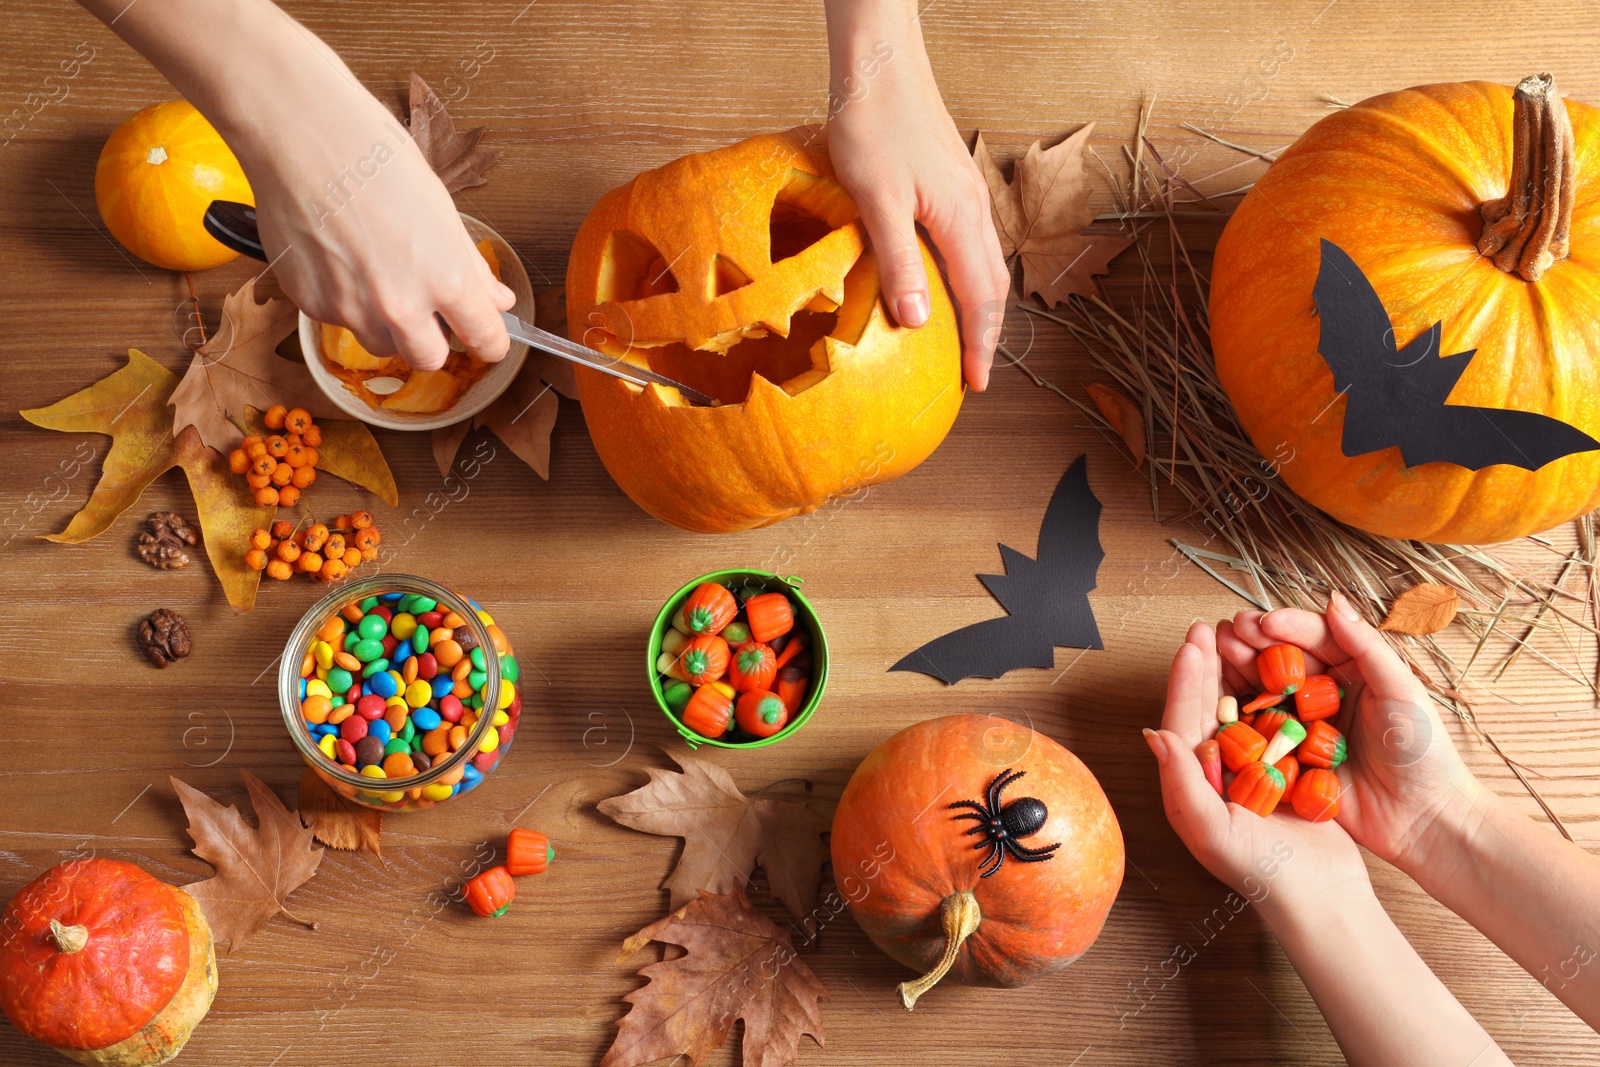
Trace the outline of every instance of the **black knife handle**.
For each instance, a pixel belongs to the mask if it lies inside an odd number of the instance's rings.
[[[223,245],[241,254],[263,261],[268,258],[260,241],[255,208],[246,204],[230,201],[218,200],[212,202],[203,216],[203,225],[207,232]]]

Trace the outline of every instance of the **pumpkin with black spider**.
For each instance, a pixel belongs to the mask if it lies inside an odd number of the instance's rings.
[[[836,882],[858,924],[885,953],[924,976],[898,987],[906,1008],[946,975],[965,983],[1011,987],[1024,985],[1072,964],[1097,938],[1122,882],[1125,849],[1116,816],[1094,775],[1073,753],[1044,735],[998,716],[958,715],[923,721],[890,737],[862,761],[844,790],[832,825],[831,852]],[[1006,791],[1026,776],[1030,795],[1006,797]]]

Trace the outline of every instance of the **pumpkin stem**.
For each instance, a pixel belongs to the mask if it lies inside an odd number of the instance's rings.
[[[77,953],[85,948],[89,939],[89,932],[86,926],[80,925],[67,926],[55,919],[51,919],[49,926],[51,938],[61,952],[69,954]]]
[[[963,890],[945,897],[941,904],[941,918],[946,941],[944,952],[938,964],[920,979],[903,983],[897,988],[905,1008],[912,1011],[918,998],[939,982],[951,968],[965,940],[977,930],[982,918],[977,899],[971,891]]]
[[[1567,110],[1551,74],[1537,74],[1523,79],[1514,90],[1513,169],[1507,194],[1479,205],[1484,226],[1476,248],[1500,269],[1534,282],[1554,263],[1567,257],[1575,188],[1575,142]]]

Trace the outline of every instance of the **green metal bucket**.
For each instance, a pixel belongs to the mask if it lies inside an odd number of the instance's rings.
[[[782,577],[764,570],[730,569],[705,574],[683,585],[666,602],[654,620],[647,648],[647,674],[652,694],[660,710],[693,749],[702,744],[731,749],[756,748],[778,743],[796,732],[812,717],[825,691],[829,665],[829,654],[826,636],[814,607],[799,590],[803,580],[794,576]],[[661,651],[662,639],[673,615],[696,587],[705,581],[737,587],[757,586],[766,591],[776,591],[788,594],[795,606],[797,623],[804,626],[810,638],[813,663],[810,688],[799,712],[783,729],[769,737],[745,741],[733,741],[705,738],[687,727],[667,705],[656,664]]]

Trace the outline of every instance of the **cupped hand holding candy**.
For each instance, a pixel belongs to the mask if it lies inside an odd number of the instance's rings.
[[[1337,770],[1343,788],[1336,822],[1359,844],[1403,870],[1413,870],[1438,848],[1437,837],[1484,803],[1485,790],[1462,761],[1424,687],[1374,627],[1362,620],[1346,598],[1335,592],[1326,614],[1291,608],[1270,612],[1246,611],[1218,625],[1215,642],[1225,688],[1232,693],[1260,691],[1255,661],[1261,650],[1278,643],[1294,644],[1306,653],[1307,674],[1330,673],[1344,691],[1341,712],[1330,721],[1348,738],[1348,758]]]
[[[1222,636],[1204,623],[1193,624],[1172,665],[1161,731],[1146,731],[1147,740],[1159,763],[1164,807],[1169,821],[1191,852],[1212,874],[1269,912],[1280,900],[1304,905],[1322,898],[1334,899],[1354,891],[1371,896],[1365,864],[1350,835],[1335,822],[1311,823],[1283,810],[1265,818],[1220,796],[1206,777],[1195,748],[1217,734],[1219,698],[1252,691],[1236,683],[1237,675],[1219,653]]]

